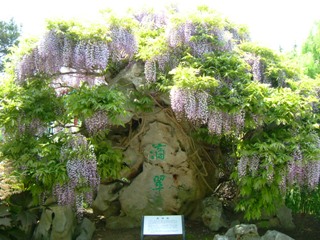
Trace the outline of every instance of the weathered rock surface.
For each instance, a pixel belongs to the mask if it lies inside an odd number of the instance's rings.
[[[210,196],[210,197],[205,198],[202,203],[203,205],[203,209],[202,220],[205,226],[207,226],[210,230],[214,231],[218,231],[219,229],[223,227],[227,227],[227,225],[224,214],[223,213],[223,208],[222,203],[218,198],[214,196]]]
[[[114,216],[119,215],[121,209],[120,204],[118,200],[119,196],[119,190],[122,186],[122,184],[117,182],[109,185],[105,185],[101,184],[99,187],[99,190],[97,196],[92,204],[92,207],[95,212],[95,213],[102,214],[107,218],[111,216]]]
[[[278,228],[290,230],[295,228],[295,225],[293,221],[292,210],[287,207],[284,205],[278,207],[274,215],[262,214],[262,215],[261,219],[256,222],[256,224],[259,228],[268,229]]]
[[[120,193],[120,200],[123,212],[128,216],[135,217],[139,219],[144,215],[173,214],[181,213],[183,206],[203,197],[207,193],[200,191],[204,188],[198,185],[202,183],[195,177],[196,173],[189,162],[187,153],[180,145],[183,139],[180,139],[175,128],[169,124],[155,120],[150,122],[147,126],[146,132],[140,139],[140,144],[139,148],[143,154],[144,159],[142,172],[135,178],[129,186],[123,188]],[[188,146],[188,144],[183,144],[183,146]]]
[[[218,234],[216,234],[213,239],[214,240],[230,240],[230,238],[229,237]]]
[[[293,238],[289,237],[289,236],[277,231],[273,230],[268,230],[265,235],[261,237],[261,240],[294,240]]]
[[[276,215],[280,222],[282,228],[287,229],[294,229],[295,227],[294,222],[293,224],[292,210],[287,207],[283,205],[277,210]]]
[[[245,240],[292,240],[294,239],[290,237],[285,234],[282,233],[274,230],[268,230],[265,235],[261,237],[259,236],[257,227],[253,224],[240,224],[231,228],[227,231],[225,235],[216,234],[213,240],[240,240],[238,239]]]
[[[256,240],[260,239],[256,225],[252,224],[239,224],[229,229],[225,235],[225,236],[229,237],[230,240],[242,239],[245,240]]]
[[[71,240],[73,236],[76,225],[76,220],[74,212],[71,207],[67,206],[53,206],[44,210],[41,216],[40,221],[34,233],[34,239],[45,239],[56,240],[60,239],[67,240]]]
[[[208,155],[201,146],[197,146],[192,139],[190,133],[190,126],[185,122],[177,122],[172,110],[164,107],[160,108],[157,103],[161,102],[165,106],[170,104],[169,98],[158,93],[154,95],[151,90],[150,96],[156,98],[154,107],[152,112],[138,112],[134,109],[126,109],[131,113],[126,118],[125,123],[127,127],[128,136],[114,136],[117,141],[116,146],[123,149],[123,160],[128,167],[122,171],[120,178],[128,179],[130,184],[123,184],[121,191],[114,191],[114,186],[101,186],[93,205],[94,211],[106,217],[106,226],[112,228],[121,225],[131,225],[127,221],[131,219],[134,225],[141,222],[142,215],[181,214],[187,217],[201,219],[201,200],[216,188],[218,178],[217,170],[212,161],[208,160]],[[140,91],[145,83],[144,65],[138,62],[129,65],[114,78],[108,80],[108,85],[116,85],[126,94]]]
[[[197,147],[181,126],[173,118],[172,112],[167,109],[163,109],[155,108],[154,112],[141,116],[141,121],[140,125],[136,130],[124,151],[124,161],[128,168],[122,172],[122,176],[130,180],[130,184],[124,184],[120,192],[114,191],[114,185],[110,186],[101,186],[98,195],[93,204],[95,211],[105,215],[108,227],[120,225],[111,223],[111,221],[124,221],[125,216],[140,224],[143,215],[177,214],[181,214],[187,217],[196,217],[201,218],[201,213],[199,206],[202,200],[210,191],[208,185],[213,188],[217,185],[216,168],[205,159],[201,154],[201,148],[197,149]],[[114,220],[117,218],[108,218],[112,215],[117,211],[108,212],[117,201],[121,207],[121,219]],[[210,177],[207,173],[210,172]]]
[[[79,228],[79,232],[80,232],[76,238],[76,240],[88,240],[92,239],[92,237],[96,228],[95,229],[95,224],[88,219],[89,218],[84,218]]]

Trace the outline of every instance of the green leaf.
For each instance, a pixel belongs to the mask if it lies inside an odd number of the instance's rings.
[[[17,214],[17,221],[20,221],[21,223],[22,229],[23,229],[27,230],[29,226],[34,225],[32,224],[36,223],[38,216],[36,214],[29,211],[23,211]]]

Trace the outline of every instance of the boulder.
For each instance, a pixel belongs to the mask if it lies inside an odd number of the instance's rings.
[[[123,89],[129,89],[127,88],[137,89],[143,86],[146,82],[144,72],[144,64],[141,62],[133,62],[130,64],[118,74],[113,78],[109,80],[109,84],[112,85],[117,84],[120,88],[123,87]]]
[[[226,236],[231,240],[241,239],[242,240],[259,240],[260,238],[256,225],[252,224],[239,224],[229,229],[225,235]]]
[[[98,214],[102,214],[107,218],[110,216],[115,216],[119,214],[120,212],[120,204],[118,200],[119,196],[119,189],[122,188],[123,184],[118,182],[116,182],[111,184],[107,185],[100,184],[97,196],[92,204],[92,208],[95,213]]]
[[[273,230],[268,230],[265,235],[261,237],[261,240],[294,240],[293,238],[289,237],[289,236],[277,231]]]
[[[227,227],[227,225],[224,214],[223,213],[223,209],[222,202],[217,198],[219,197],[212,196],[211,197],[205,198],[202,203],[203,203],[203,209],[202,220],[205,226],[207,226],[210,230],[214,231],[218,231],[219,229],[223,227]]]
[[[88,240],[92,239],[93,233],[94,235],[95,228],[95,224],[88,219],[89,218],[84,218],[79,228],[80,228],[79,230],[80,234],[77,236],[76,240]]]
[[[42,213],[39,223],[34,233],[34,239],[44,239],[57,240],[55,239],[71,240],[73,236],[76,225],[76,218],[74,212],[70,206],[52,206],[49,208],[45,209]]]
[[[262,212],[262,215],[260,220],[256,222],[256,225],[260,228],[267,229],[278,228],[284,229],[291,230],[295,228],[295,225],[293,221],[292,210],[285,206],[286,205],[282,205],[277,207],[275,214],[271,215],[264,212]]]
[[[107,227],[118,226],[115,222],[125,222],[131,220],[140,224],[142,216],[147,215],[179,214],[194,219],[201,220],[201,200],[216,188],[218,180],[217,169],[212,160],[208,158],[209,154],[201,146],[196,144],[191,136],[191,128],[187,121],[177,121],[174,114],[170,108],[159,108],[156,104],[151,113],[141,113],[129,105],[127,111],[131,113],[124,121],[124,126],[131,129],[122,132],[128,133],[128,136],[118,134],[115,139],[114,145],[123,149],[123,162],[127,166],[120,174],[119,179],[129,179],[128,184],[124,184],[119,192],[114,193],[111,186],[101,186],[93,205],[94,212],[105,215]],[[145,83],[144,64],[140,62],[133,62],[113,78],[107,80],[110,86],[117,85],[126,95],[142,90]],[[154,98],[156,102],[165,105],[170,103],[168,95],[158,94],[150,92],[150,97]],[[112,133],[116,134],[116,129],[111,129],[110,139],[112,139]]]
[[[216,234],[213,240],[240,240],[238,239],[245,240],[292,240],[294,239],[280,232],[273,230],[268,230],[265,235],[261,237],[259,236],[257,227],[253,224],[238,224],[227,231],[225,235]]]
[[[108,78],[108,85],[113,86],[113,85],[117,85],[117,89],[122,90],[122,91],[125,95],[129,95],[133,92],[136,91],[144,86],[146,82],[144,72],[144,64],[141,62],[131,62],[127,67],[122,70],[113,78]],[[134,115],[135,110],[133,109],[126,109],[127,111],[125,115],[121,115],[119,119],[120,122],[124,124],[129,123]]]
[[[292,210],[287,207],[284,205],[277,209],[276,215],[280,222],[282,228],[287,229],[294,229],[295,227],[294,222],[293,224]]]
[[[52,223],[53,211],[50,209],[44,209],[41,215],[41,217],[38,225],[34,233],[34,237],[32,237],[36,240],[45,239],[50,239],[50,231]]]
[[[142,172],[132,180],[130,186],[125,186],[121,189],[119,199],[122,211],[125,215],[136,219],[140,221],[143,215],[176,214],[178,213],[187,216],[191,215],[193,211],[208,192],[208,188],[200,177],[195,166],[198,163],[190,163],[194,160],[190,151],[191,147],[188,139],[179,127],[166,115],[164,111],[157,109],[153,115],[151,113],[145,120],[144,129],[138,129],[144,134],[140,134],[138,144],[134,141],[129,152],[141,152],[143,157],[142,168]],[[137,168],[141,160],[135,160],[129,159],[129,154],[125,154],[126,157],[125,162]],[[136,153],[132,156],[140,156]],[[213,182],[213,187],[217,183]],[[131,148],[133,145],[135,150]]]
[[[230,240],[230,238],[229,237],[218,234],[216,234],[213,239],[214,240]]]

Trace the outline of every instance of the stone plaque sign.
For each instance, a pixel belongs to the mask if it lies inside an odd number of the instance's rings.
[[[182,215],[167,215],[163,216],[144,216],[142,222],[142,232],[141,234],[142,240],[144,235],[155,235],[153,236],[160,235],[185,235],[184,226],[184,220]]]

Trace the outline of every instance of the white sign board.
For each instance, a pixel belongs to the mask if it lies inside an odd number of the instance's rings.
[[[171,215],[167,216],[144,216],[143,225],[143,235],[180,235],[184,234],[183,217],[180,215]]]

